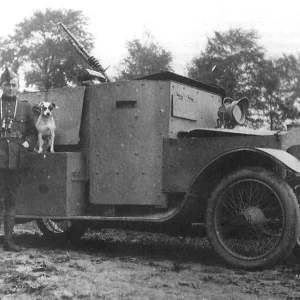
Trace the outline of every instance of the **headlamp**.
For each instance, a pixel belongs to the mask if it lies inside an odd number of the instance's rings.
[[[225,128],[233,128],[237,125],[241,125],[245,123],[247,110],[249,106],[249,102],[248,98],[244,97],[236,101],[228,97],[226,97],[223,101],[223,105],[219,108],[218,113],[218,127]]]

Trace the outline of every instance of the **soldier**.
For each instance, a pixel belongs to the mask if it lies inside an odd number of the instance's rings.
[[[33,149],[37,136],[34,124],[33,113],[31,104],[26,101],[21,101],[17,98],[19,86],[18,75],[6,68],[0,79],[0,87],[3,92],[0,101],[1,118],[0,145],[0,194],[4,199],[4,211],[3,215],[4,231],[4,239],[3,250],[17,252],[21,250],[13,241],[12,237],[15,220],[16,197],[18,188],[20,184],[21,176],[24,169],[28,167],[27,155],[29,150]]]

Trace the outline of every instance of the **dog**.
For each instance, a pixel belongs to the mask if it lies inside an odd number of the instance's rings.
[[[38,153],[42,153],[44,148],[44,152],[45,151],[50,147],[50,152],[54,154],[54,144],[56,125],[53,116],[52,112],[55,107],[56,109],[56,105],[54,103],[46,102],[42,102],[38,105],[39,111],[40,109],[40,114],[35,125],[36,128],[38,132]]]

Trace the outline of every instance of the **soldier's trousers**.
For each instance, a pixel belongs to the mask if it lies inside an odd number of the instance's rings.
[[[17,192],[20,185],[21,180],[21,176],[20,171],[16,170],[0,169],[0,197],[3,202],[3,215],[6,216],[15,216],[15,212],[16,202]]]

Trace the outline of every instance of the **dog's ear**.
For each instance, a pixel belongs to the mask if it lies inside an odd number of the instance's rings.
[[[56,107],[56,106],[53,102],[52,105],[55,109]]]
[[[38,107],[40,107],[40,108],[44,106],[44,102],[43,101],[39,103]]]

